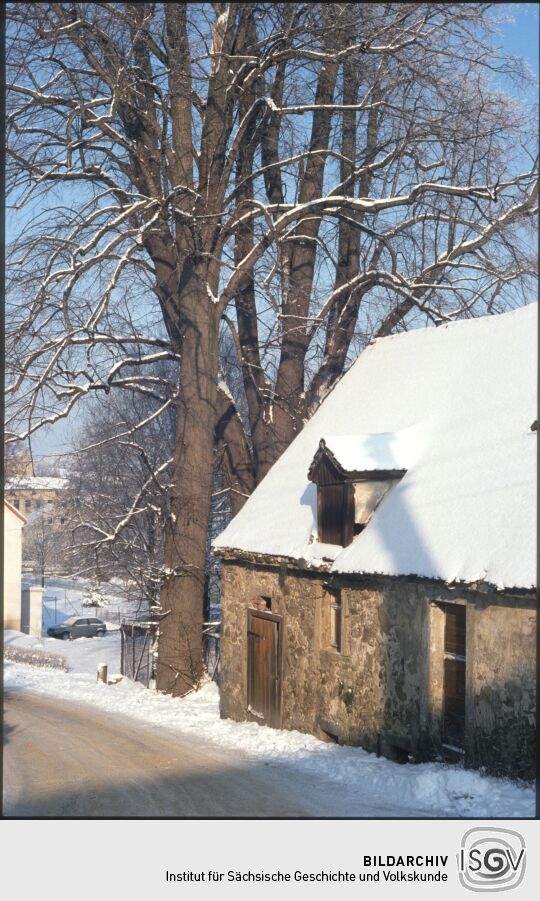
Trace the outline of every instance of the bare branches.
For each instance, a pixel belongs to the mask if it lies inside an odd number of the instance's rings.
[[[216,449],[236,506],[268,470],[358,351],[373,337],[396,329],[496,311],[523,301],[535,268],[532,235],[536,205],[536,121],[525,105],[504,94],[504,78],[526,85],[524,66],[490,47],[494,25],[490,4],[86,4],[11,4],[8,34],[8,185],[15,239],[9,249],[8,439],[33,435],[38,429],[92,408],[92,398],[128,398],[141,418],[110,432],[110,442],[145,461],[144,434],[176,411],[170,478],[158,503],[149,471],[111,529],[102,522],[98,528],[121,543],[136,521],[162,510],[168,569],[182,574],[183,596],[194,599],[204,579],[204,547]],[[221,388],[219,338],[222,319],[233,337],[226,393]],[[175,629],[175,575],[163,590],[171,630]],[[94,451],[109,445],[109,433],[94,441]]]

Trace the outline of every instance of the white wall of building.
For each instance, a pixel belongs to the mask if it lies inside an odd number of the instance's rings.
[[[21,622],[20,631],[40,639],[42,633],[42,603],[43,589],[39,586],[33,586],[23,585],[21,595]]]
[[[23,517],[8,504],[4,501],[4,563],[3,586],[4,616],[4,629],[21,630],[21,579],[22,557],[22,528],[26,521]]]

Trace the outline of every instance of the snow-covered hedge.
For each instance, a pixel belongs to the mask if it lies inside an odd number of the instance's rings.
[[[41,650],[33,648],[25,648],[13,646],[6,646],[4,652],[4,656],[5,660],[26,664],[39,667],[44,667],[62,670],[66,673],[68,669],[66,658],[59,654],[51,653]]]

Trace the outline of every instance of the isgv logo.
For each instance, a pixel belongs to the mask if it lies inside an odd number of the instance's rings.
[[[491,828],[476,827],[467,831],[463,836],[458,856],[458,866],[459,878],[462,886],[471,891],[507,891],[518,886],[524,878],[526,862],[526,850],[524,838],[516,831],[493,827]]]

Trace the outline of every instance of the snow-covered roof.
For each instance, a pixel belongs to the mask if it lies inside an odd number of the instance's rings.
[[[25,476],[15,476],[6,480],[6,490],[60,490],[67,489],[69,485],[69,481],[64,478],[55,477]]]
[[[537,303],[512,312],[416,330],[376,341],[363,352],[263,480],[237,516],[214,542],[215,548],[302,560],[315,567],[330,558],[333,572],[421,576],[452,582],[486,582],[501,588],[533,588],[536,582],[536,432],[530,428],[537,415]],[[370,460],[380,468],[397,463],[408,472],[386,495],[365,529],[344,549],[316,543],[316,486],[308,480],[307,471],[323,437],[341,460],[358,468]]]
[[[414,459],[415,451],[414,429],[405,429],[397,432],[388,432],[354,435],[350,434],[342,436],[326,435],[320,436],[326,449],[344,471],[349,472],[360,471],[406,469]]]

